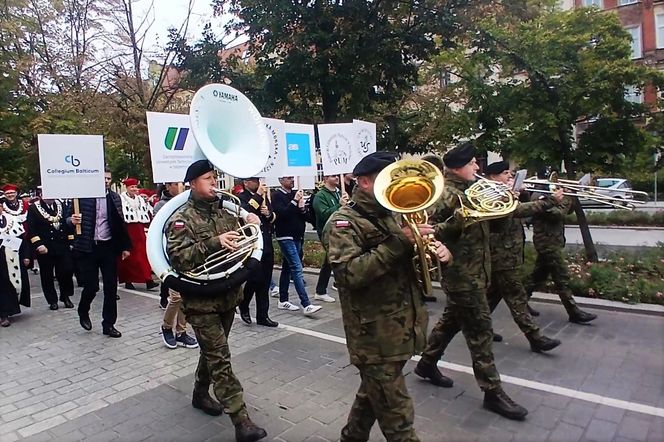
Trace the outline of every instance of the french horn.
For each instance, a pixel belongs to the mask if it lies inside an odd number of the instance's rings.
[[[221,84],[210,84],[197,91],[192,100],[190,111],[191,131],[207,159],[218,169],[231,176],[240,177],[254,176],[260,172],[268,161],[270,144],[264,122],[259,112],[246,96],[232,87]],[[224,249],[207,257],[205,262],[190,271],[180,271],[172,266],[168,257],[166,229],[173,214],[189,200],[190,191],[186,191],[174,197],[163,206],[152,221],[147,235],[147,254],[154,273],[171,288],[181,293],[192,293],[211,296],[225,291],[246,281],[252,272],[258,270],[263,248],[263,238],[259,226],[240,222],[240,218],[245,220],[249,212],[241,208],[239,199],[227,192],[217,190],[223,209],[238,217],[237,231],[240,235],[238,249],[231,251]]]

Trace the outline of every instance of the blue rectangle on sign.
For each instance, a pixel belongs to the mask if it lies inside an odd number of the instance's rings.
[[[289,167],[308,167],[312,166],[311,149],[310,138],[309,134],[297,133],[286,133],[287,161]]]

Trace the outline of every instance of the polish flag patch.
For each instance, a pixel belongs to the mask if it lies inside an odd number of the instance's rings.
[[[182,221],[175,221],[173,224],[173,229],[182,229],[185,227],[185,223]]]
[[[340,228],[346,228],[350,227],[350,222],[346,220],[339,220],[335,221],[335,227]]]

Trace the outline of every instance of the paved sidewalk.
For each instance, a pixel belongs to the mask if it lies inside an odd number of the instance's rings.
[[[158,332],[162,313],[157,307],[157,293],[121,291],[118,326],[124,337],[116,340],[100,335],[100,299],[96,300],[92,310],[93,332],[86,332],[79,327],[75,310],[49,311],[41,295],[32,300],[36,304],[0,334],[0,441],[26,440],[219,441],[234,440],[228,417],[211,418],[189,406],[198,351],[185,349],[169,350],[164,347]],[[543,315],[538,319],[546,334],[560,338],[564,344],[549,355],[533,354],[503,305],[495,312],[495,328],[506,340],[493,346],[497,364],[510,395],[531,411],[525,423],[506,420],[481,408],[481,394],[470,372],[470,359],[462,337],[456,337],[444,358],[446,371],[456,381],[453,389],[440,389],[420,380],[412,372],[414,361],[405,368],[407,383],[416,405],[416,428],[422,441],[532,440],[660,441],[664,439],[664,317],[598,310],[599,318],[591,327],[568,324],[562,306],[542,303],[537,305]],[[277,330],[235,322],[230,340],[234,369],[245,388],[245,397],[256,422],[267,429],[270,441],[337,441],[359,383],[356,369],[348,362],[338,304],[327,304],[317,319],[277,310],[273,299],[272,318],[291,327]],[[431,327],[444,307],[443,300],[430,305]],[[376,426],[370,440],[384,440]],[[315,278],[307,277],[309,288],[314,286]]]

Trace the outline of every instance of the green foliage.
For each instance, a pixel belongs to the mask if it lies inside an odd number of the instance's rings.
[[[587,220],[589,225],[606,226],[657,226],[664,227],[664,211],[649,212],[641,211],[613,210],[611,211],[590,211],[586,213]],[[575,214],[571,214],[566,217],[565,223],[571,225],[578,224]]]

